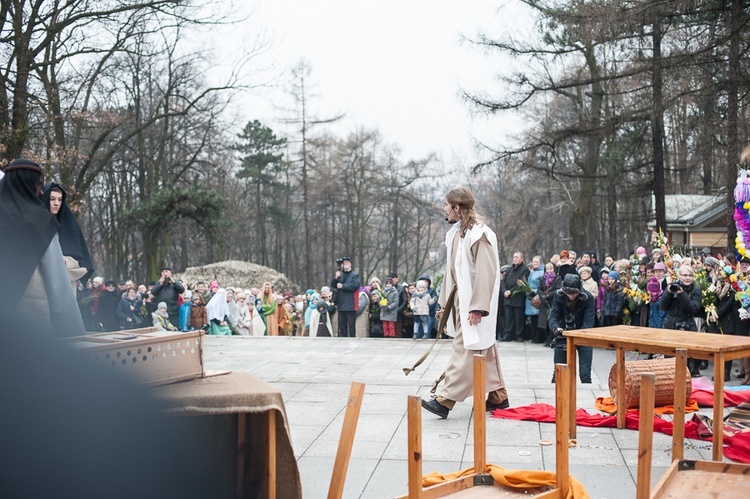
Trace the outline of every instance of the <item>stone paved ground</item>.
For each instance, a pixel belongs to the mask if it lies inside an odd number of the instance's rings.
[[[298,461],[304,498],[324,498],[327,494],[351,382],[358,381],[366,385],[344,492],[346,498],[387,498],[405,494],[407,490],[407,395],[418,395],[428,399],[431,385],[444,369],[450,354],[450,341],[439,341],[428,361],[406,378],[401,368],[411,366],[429,346],[429,342],[403,339],[361,339],[270,337],[213,337],[205,336],[205,369],[246,371],[281,390],[285,402],[293,446]],[[583,483],[592,498],[634,498],[638,436],[636,431],[578,427],[577,446],[570,451],[570,473]],[[506,468],[555,470],[555,448],[539,446],[540,439],[554,440],[555,425],[488,418],[487,461]],[[423,471],[451,472],[473,466],[472,398],[456,406],[445,421],[423,411]],[[528,343],[500,343],[500,358],[512,407],[542,402],[554,405],[554,386],[550,382],[552,367],[552,349]],[[610,396],[607,384],[609,371],[614,362],[614,351],[595,350],[591,385],[578,386],[578,406],[594,413],[595,397]],[[654,436],[653,482],[657,480],[669,464],[671,437],[656,432]],[[710,447],[706,442],[686,440],[685,459],[711,459]],[[711,417],[711,409],[702,409],[703,413]]]

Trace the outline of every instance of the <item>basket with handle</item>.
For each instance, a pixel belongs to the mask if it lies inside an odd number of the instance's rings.
[[[624,368],[624,378],[625,408],[639,408],[641,373],[655,373],[655,406],[659,407],[674,404],[675,366],[675,358],[663,358],[657,359],[626,361]],[[612,365],[609,375],[609,388],[613,400],[617,401],[616,365]],[[686,400],[689,399],[692,389],[691,377],[689,372],[686,368]]]

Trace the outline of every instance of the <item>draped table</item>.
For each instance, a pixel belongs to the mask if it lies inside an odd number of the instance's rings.
[[[300,476],[292,447],[283,400],[280,391],[247,373],[233,372],[225,375],[202,378],[151,388],[156,397],[165,404],[169,415],[195,417],[192,434],[185,437],[197,439],[206,465],[206,478],[216,492],[215,497],[237,497],[301,498]]]
[[[624,388],[625,372],[625,351],[676,356],[679,348],[687,351],[686,356],[694,359],[713,360],[714,366],[713,439],[713,461],[721,461],[723,456],[724,361],[750,357],[750,338],[746,337],[620,325],[580,330],[572,330],[563,332],[567,339],[567,362],[572,371],[570,387],[570,438],[576,438],[576,346],[586,346],[616,350],[617,418],[617,428],[625,428],[625,392]],[[682,459],[684,438],[685,398],[685,368],[680,369],[678,364],[675,382],[675,406],[672,460]],[[682,394],[678,393],[681,386]]]

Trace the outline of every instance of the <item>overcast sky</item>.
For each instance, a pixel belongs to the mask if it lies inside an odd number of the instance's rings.
[[[309,83],[314,84],[311,110],[321,118],[342,114],[346,115],[335,131],[344,133],[358,127],[378,128],[385,140],[400,146],[405,160],[419,158],[436,151],[447,161],[458,159],[472,160],[477,158],[473,148],[473,137],[491,142],[503,141],[504,133],[516,129],[512,118],[471,118],[468,105],[459,99],[460,89],[487,90],[493,86],[492,76],[502,69],[502,61],[496,57],[487,58],[473,45],[461,41],[462,35],[473,38],[481,30],[499,35],[505,31],[528,23],[518,17],[518,2],[509,1],[506,9],[498,10],[502,2],[485,0],[456,1],[442,0],[389,0],[367,1],[323,0],[246,0],[250,18],[231,36],[222,36],[225,48],[230,40],[256,33],[262,28],[271,45],[258,61],[279,71],[289,70],[304,58],[312,69]],[[277,121],[284,114],[270,103],[283,104],[281,94],[268,92],[263,99],[247,98],[240,102],[237,111],[247,119],[257,118],[273,128],[281,128]]]

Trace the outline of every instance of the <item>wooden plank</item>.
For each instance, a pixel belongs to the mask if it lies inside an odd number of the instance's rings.
[[[695,462],[696,469],[680,469],[679,465],[691,462],[687,461],[678,461],[678,471],[671,476],[669,480],[666,480],[663,487],[655,491],[652,497],[657,498],[665,497],[696,498],[712,497],[724,499],[745,499],[750,496],[750,468],[746,468],[744,473],[725,473],[720,470],[704,470],[698,469],[699,460]],[[715,463],[720,466],[727,463]]]
[[[677,473],[678,473],[679,461],[672,461],[671,465],[668,468],[665,472],[660,478],[654,487],[651,494],[651,498],[661,497],[665,494],[666,489],[674,478]]]
[[[569,442],[568,437],[570,433],[568,416],[569,412],[569,401],[567,395],[569,387],[571,383],[571,373],[568,365],[558,364],[555,366],[556,394],[556,488],[559,490],[561,495],[567,495],[570,486],[569,467]]]
[[[419,499],[422,495],[422,448],[421,403],[421,397],[415,396],[409,396],[407,406],[408,428],[408,497],[411,499]]]
[[[422,499],[433,499],[446,496],[453,493],[468,489],[473,487],[474,474],[459,478],[446,482],[434,485],[430,487],[423,489],[422,494]]]
[[[687,349],[677,348],[675,355],[675,380],[673,429],[672,444],[672,459],[673,461],[682,459],[684,451],[684,433],[686,397],[686,385],[687,381],[685,375],[687,367]]]
[[[357,423],[360,411],[365,385],[354,381],[351,386],[350,392],[335,461],[328,494],[328,499],[340,499],[342,496]]]
[[[616,425],[618,429],[624,429],[626,425],[626,417],[627,409],[625,401],[625,350],[619,347],[616,351],[616,377],[617,395],[615,403],[617,408]]]
[[[719,352],[714,355],[714,383],[713,436],[712,446],[713,448],[712,459],[715,461],[723,461],[723,421],[724,417],[723,413],[724,405],[724,366],[725,358],[723,353]]]
[[[577,370],[576,345],[573,338],[569,337],[567,339],[567,364],[570,370],[571,370],[569,378],[570,379],[568,392],[569,394],[568,406],[569,422],[569,437],[572,439],[576,438],[577,432],[576,411],[577,403],[576,396]]]
[[[655,376],[653,373],[642,373],[641,378],[639,433],[638,461],[637,470],[636,493],[636,499],[648,499],[650,495],[651,471],[651,466],[653,447],[653,422],[655,391],[654,392]]]
[[[268,438],[267,485],[267,495],[268,499],[276,499],[277,471],[277,431],[276,410],[271,410],[267,412],[268,416]]]
[[[237,428],[236,468],[236,498],[241,499],[244,495],[245,461],[246,443],[246,430],[247,414],[242,412],[237,414],[238,423]]]
[[[475,473],[484,473],[486,466],[486,421],[485,398],[486,370],[485,355],[474,355],[473,360],[473,376],[474,390],[473,394],[474,410],[474,469]]]

